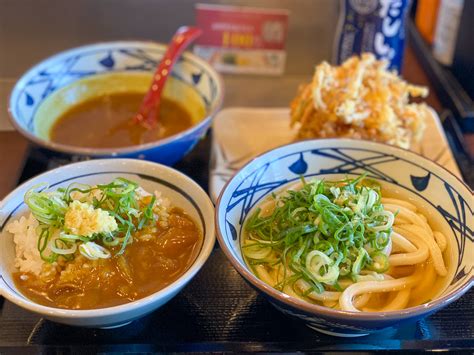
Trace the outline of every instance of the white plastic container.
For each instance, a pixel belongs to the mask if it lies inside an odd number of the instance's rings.
[[[464,4],[464,0],[441,0],[440,7],[438,11],[438,16],[435,33],[433,47],[433,56],[442,64],[449,66],[452,64],[456,41],[459,28],[460,20]]]

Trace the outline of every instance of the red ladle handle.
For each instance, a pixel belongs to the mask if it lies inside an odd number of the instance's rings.
[[[162,91],[174,65],[177,60],[186,47],[193,41],[202,34],[202,30],[198,28],[183,26],[178,29],[171,40],[165,53],[154,74],[153,80],[151,85],[141,104],[139,111],[133,119],[135,123],[138,123],[149,129],[157,125],[159,118],[159,111]]]

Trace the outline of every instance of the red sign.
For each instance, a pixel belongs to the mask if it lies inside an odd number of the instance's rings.
[[[226,72],[258,72],[270,74],[278,74],[283,71],[286,56],[285,47],[288,25],[288,11],[280,9],[267,9],[231,6],[197,4],[196,9],[196,25],[204,31],[202,35],[198,40],[194,51],[209,60],[220,70]]]
[[[239,48],[268,49],[283,50],[285,46],[288,23],[288,11],[284,10],[261,9],[244,7],[209,5],[197,5],[196,10],[196,18],[197,26],[203,30],[203,34],[197,42],[200,45]]]

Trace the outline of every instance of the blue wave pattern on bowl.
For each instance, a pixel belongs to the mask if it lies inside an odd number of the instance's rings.
[[[0,202],[0,295],[19,306],[36,313],[45,318],[69,325],[93,327],[113,327],[125,324],[157,309],[174,297],[197,273],[209,256],[213,248],[215,239],[214,230],[213,205],[206,194],[192,179],[173,169],[157,164],[135,160],[108,159],[106,160],[94,160],[66,165],[46,172],[22,184]],[[31,188],[43,183],[45,189],[52,190],[75,183],[91,185],[107,183],[118,177],[125,177],[136,182],[147,191],[159,191],[171,201],[173,205],[183,209],[191,216],[201,231],[202,243],[191,266],[176,280],[166,287],[143,298],[117,306],[91,310],[68,310],[43,306],[31,301],[18,290],[12,278],[12,273],[16,271],[14,267],[15,249],[13,236],[4,229],[7,224],[28,213],[28,209],[23,200],[24,195]]]
[[[72,182],[74,182],[78,179],[88,178],[94,176],[106,176],[111,174],[117,176],[129,176],[136,181],[140,179],[144,181],[148,181],[162,185],[178,193],[191,203],[196,210],[199,216],[200,227],[203,231],[204,236],[206,233],[206,227],[203,215],[198,205],[192,197],[185,191],[172,183],[156,177],[145,174],[132,174],[126,171],[103,171],[99,173],[91,173],[74,176],[70,176],[67,178],[49,184],[47,190],[50,191],[54,191],[57,186],[66,186]],[[1,233],[14,214],[21,208],[25,206],[25,202],[22,201],[15,207],[12,210],[3,220],[0,217],[0,233]],[[0,273],[0,278],[11,291],[21,297],[25,297],[20,294],[6,281]],[[41,189],[42,191],[47,189]]]
[[[458,252],[454,278],[445,293],[453,291],[468,283],[473,271],[472,249],[474,245],[474,239],[472,225],[473,208],[454,187],[440,177],[414,161],[373,149],[342,147],[336,145],[315,149],[280,149],[285,153],[290,150],[288,154],[271,156],[272,152],[266,154],[270,156],[258,165],[258,159],[244,168],[239,174],[242,178],[236,177],[241,182],[229,185],[230,190],[226,196],[222,196],[223,201],[225,230],[223,237],[231,252],[240,263],[244,264],[240,248],[240,238],[244,222],[249,212],[265,197],[270,193],[278,190],[284,185],[300,179],[300,175],[308,178],[323,175],[360,174],[367,172],[369,177],[388,182],[414,193],[431,205],[442,215],[450,227],[456,240]],[[335,318],[317,317],[291,307],[272,298],[274,305],[283,312],[304,319],[310,327],[332,335],[356,336],[393,325],[385,321],[377,321],[365,326],[342,324]],[[443,193],[443,197],[434,203],[426,196]],[[420,319],[428,314],[424,314],[411,320]]]
[[[27,132],[34,136],[34,122],[36,111],[43,101],[55,91],[76,81],[86,77],[105,73],[130,71],[153,72],[157,64],[163,57],[166,47],[160,44],[137,42],[111,42],[81,47],[63,52],[44,61],[31,69],[22,77],[13,90],[10,102],[10,110],[17,124]],[[205,104],[206,111],[210,116],[219,104],[222,89],[218,81],[208,65],[190,55],[185,54],[180,57],[171,74],[175,78],[194,88]],[[172,164],[187,153],[205,133],[211,124],[209,116],[194,127],[189,135],[180,138],[178,142],[171,142],[167,150],[160,149],[156,152],[157,147],[136,153],[124,154],[115,154],[123,157],[139,157],[157,161],[167,164]]]

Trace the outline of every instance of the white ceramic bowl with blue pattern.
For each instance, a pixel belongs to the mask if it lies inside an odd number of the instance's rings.
[[[440,166],[415,153],[383,144],[345,139],[323,139],[304,141],[276,148],[254,159],[240,170],[227,184],[221,193],[216,206],[216,220],[219,243],[231,263],[249,284],[265,295],[275,307],[284,313],[301,319],[314,329],[327,334],[341,336],[361,336],[408,321],[415,321],[427,316],[452,302],[468,291],[474,283],[474,203],[472,191],[463,182]],[[333,179],[359,175],[366,172],[372,178],[389,185],[412,197],[431,213],[436,215],[449,233],[450,274],[448,286],[439,297],[425,304],[399,311],[374,313],[341,311],[312,304],[284,294],[269,286],[255,276],[243,260],[241,250],[242,228],[249,213],[266,196],[281,189],[284,185],[299,180],[300,176]]]
[[[41,62],[26,72],[15,85],[10,98],[9,107],[11,121],[18,131],[31,141],[54,152],[87,157],[124,157],[145,159],[170,165],[176,162],[189,152],[209,128],[213,117],[221,105],[223,97],[223,83],[218,73],[206,62],[193,54],[185,52],[178,60],[165,87],[165,95],[183,104],[195,122],[193,126],[185,131],[158,141],[124,148],[83,148],[52,142],[49,138],[49,133],[54,121],[73,105],[84,101],[92,95],[125,91],[128,84],[139,92],[146,92],[157,64],[165,53],[166,46],[158,43],[138,41],[120,41],[94,44],[64,51]],[[139,80],[116,83],[109,85],[104,78],[113,74],[149,74],[148,80]],[[85,88],[74,85],[85,80],[94,81],[97,87],[93,91],[90,85]],[[78,134],[82,134],[93,127],[78,127]]]
[[[0,295],[17,305],[50,320],[70,325],[89,327],[116,327],[124,325],[153,311],[165,304],[186,286],[202,267],[208,258],[215,243],[214,207],[205,191],[191,179],[178,171],[163,165],[134,159],[99,159],[67,165],[47,172],[25,182],[4,198],[0,205]],[[11,275],[16,271],[14,266],[15,248],[12,235],[5,230],[7,223],[28,213],[28,209],[23,200],[26,191],[42,182],[48,184],[50,189],[65,187],[74,182],[92,185],[109,182],[116,177],[124,177],[136,182],[147,191],[161,191],[164,197],[168,197],[173,205],[183,209],[195,221],[203,236],[203,242],[199,252],[190,268],[174,282],[162,289],[144,298],[118,306],[89,310],[71,310],[48,307],[38,304],[22,295],[15,285]]]

